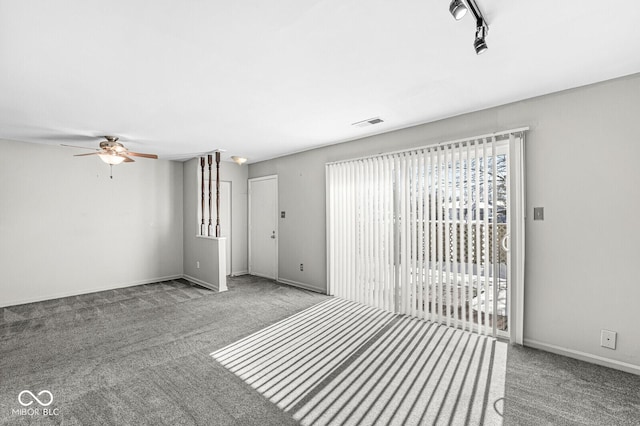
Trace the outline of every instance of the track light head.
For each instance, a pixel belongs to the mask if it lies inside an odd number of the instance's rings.
[[[478,55],[482,53],[488,49],[488,47],[484,38],[477,38],[474,42],[474,46],[475,50]]]
[[[488,47],[485,40],[488,28],[484,24],[478,26],[476,30],[476,35],[474,43],[474,48],[478,56],[489,48]]]
[[[449,7],[450,12],[454,18],[456,20],[460,20],[466,13],[468,9],[462,0],[452,0]]]

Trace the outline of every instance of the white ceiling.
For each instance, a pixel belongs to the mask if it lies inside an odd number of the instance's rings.
[[[477,57],[473,48],[475,22],[470,13],[457,23],[448,12],[449,0],[292,0],[176,1],[0,0],[0,138],[39,143],[97,146],[98,135],[116,134],[134,151],[158,153],[161,158],[184,158],[216,149],[258,161],[314,147],[354,139],[629,74],[640,72],[640,2],[577,0],[476,0],[489,24],[488,51]],[[385,122],[365,129],[350,124],[378,116]]]

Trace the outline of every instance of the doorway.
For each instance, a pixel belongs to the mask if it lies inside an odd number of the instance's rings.
[[[522,333],[524,234],[524,189],[522,183],[522,162],[524,133],[522,129],[410,150],[327,164],[328,276],[330,294],[393,312],[408,315],[485,335],[506,337],[520,344]]]
[[[278,263],[278,222],[277,218],[278,202],[278,184],[277,175],[249,179],[248,191],[249,195],[249,274],[276,280],[278,275],[277,267]]]

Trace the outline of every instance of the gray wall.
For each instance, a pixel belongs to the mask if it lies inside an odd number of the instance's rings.
[[[231,254],[232,258],[231,267],[231,275],[238,275],[248,273],[248,236],[247,232],[248,196],[248,168],[246,165],[240,166],[232,162],[221,162],[220,167],[220,180],[231,181],[231,230],[232,234],[231,239]]]
[[[637,328],[640,297],[640,281],[634,269],[639,257],[640,168],[637,164],[640,154],[640,73],[632,76],[545,96],[401,130],[250,165],[249,178],[277,174],[279,178],[279,210],[287,210],[287,217],[279,221],[279,277],[322,290],[326,290],[325,219],[325,163],[333,161],[424,145],[524,126],[531,126],[526,143],[526,186],[527,194],[525,296],[525,343],[573,356],[640,366],[640,333]],[[618,348],[614,351],[600,347],[600,329],[618,331]],[[532,222],[533,206],[545,206],[545,221]],[[299,263],[305,263],[304,273],[299,271]]]
[[[197,159],[193,159],[184,163],[184,186],[183,190],[184,198],[184,274],[203,281],[217,287],[218,275],[217,252],[211,239],[196,237],[197,231],[198,193],[197,170],[199,164]],[[231,198],[232,208],[231,239],[225,243],[231,245],[231,275],[246,273],[248,269],[247,252],[247,185],[248,167],[229,162],[220,162],[220,180],[225,181],[231,181]],[[200,262],[200,268],[196,268],[196,262]]]
[[[152,282],[182,275],[182,163],[159,160],[138,160],[133,164],[123,164],[113,168],[113,180],[109,179],[109,167],[96,157],[73,157],[79,150],[1,140],[0,145],[0,274],[0,305],[3,306]]]

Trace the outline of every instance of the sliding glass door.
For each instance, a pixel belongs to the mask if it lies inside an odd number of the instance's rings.
[[[331,164],[327,165],[328,278],[331,294],[391,311],[493,336],[509,336],[511,304],[511,255],[509,251],[512,217],[515,210],[510,207],[511,199],[520,199],[521,195],[514,194],[515,171],[510,151],[515,139],[513,133],[479,138]]]

